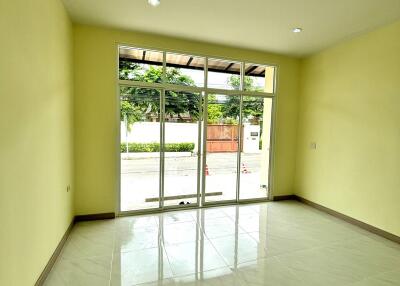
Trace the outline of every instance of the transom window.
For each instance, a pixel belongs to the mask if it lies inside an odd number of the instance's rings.
[[[119,65],[120,70],[119,79],[124,80],[135,81],[156,84],[165,84],[180,85],[203,89],[234,91],[243,91],[253,93],[268,94],[270,97],[275,91],[274,81],[276,67],[263,64],[250,63],[242,61],[236,61],[175,53],[120,46],[119,51]]]

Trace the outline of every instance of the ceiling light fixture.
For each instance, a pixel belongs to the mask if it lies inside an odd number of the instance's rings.
[[[299,27],[295,27],[297,28],[293,28],[292,32],[295,33],[299,33],[303,31],[303,29]]]
[[[152,6],[156,7],[156,6],[160,5],[160,0],[148,0],[148,3]]]

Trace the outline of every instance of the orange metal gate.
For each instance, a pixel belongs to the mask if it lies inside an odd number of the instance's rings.
[[[209,124],[207,127],[207,141],[206,139],[207,147],[207,152],[211,153],[214,152],[235,152],[238,150],[238,146],[239,130],[238,125],[218,124]]]

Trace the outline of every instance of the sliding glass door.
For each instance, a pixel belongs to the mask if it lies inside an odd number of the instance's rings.
[[[240,96],[236,95],[231,96],[219,94],[209,94],[207,97],[207,119],[205,131],[205,135],[204,182],[204,193],[205,191],[204,203],[234,201],[236,201],[237,195],[237,178],[238,158],[240,126],[239,127],[240,105]]]
[[[198,205],[200,169],[201,135],[201,94],[193,92],[177,92],[168,90],[165,92],[164,125],[163,147],[164,152],[163,177],[163,205],[167,207],[181,206],[189,206]],[[177,106],[181,106],[185,111],[178,115],[173,112]]]
[[[156,89],[150,89],[124,86],[120,88],[120,111],[121,133],[120,143],[121,148],[120,173],[120,193],[121,211],[158,208],[160,200],[161,172],[161,123],[160,119],[161,109],[161,91]]]
[[[240,159],[240,187],[239,198],[240,200],[268,198],[269,175],[270,149],[272,110],[272,99],[268,98],[248,96],[243,96],[242,105],[242,147]]]
[[[120,124],[120,212],[137,212],[170,208],[183,208],[224,203],[236,203],[251,200],[267,200],[271,194],[270,174],[272,126],[274,98],[274,86],[275,68],[269,66],[219,59],[124,47],[120,47],[119,78]]]
[[[202,97],[200,93],[167,91],[162,90],[132,87],[121,87],[120,92],[121,134],[121,193],[121,211],[131,211],[169,207],[197,206],[200,195],[201,131],[202,127],[201,119],[202,115]],[[178,115],[173,113],[173,109],[178,105],[189,106],[190,112]]]
[[[269,173],[272,108],[272,98],[249,96],[221,95],[207,95],[207,119],[205,131],[204,185],[203,189],[205,194],[203,204],[208,204],[220,202],[241,201],[259,199],[267,199],[269,195]]]

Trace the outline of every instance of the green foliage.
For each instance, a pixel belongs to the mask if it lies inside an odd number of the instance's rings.
[[[197,121],[199,116],[199,103],[200,99],[199,94],[187,92],[166,91],[165,96],[165,115],[172,118],[175,114],[182,121],[182,115],[189,115],[192,121]]]
[[[195,145],[194,143],[167,143],[166,142],[164,151],[167,152],[193,152]]]
[[[119,78],[123,80],[135,80],[140,78],[142,70],[141,67],[141,65],[137,63],[133,63],[128,61],[120,60],[119,65]]]
[[[229,117],[227,118],[226,118],[224,122],[225,124],[236,125],[238,124],[238,120],[234,118]]]
[[[129,152],[159,152],[160,150],[160,143],[128,143]],[[194,143],[166,143],[164,149],[165,152],[193,152],[195,145]],[[121,152],[126,152],[126,143],[121,143]]]
[[[160,99],[160,92],[154,89],[138,88],[125,86],[120,89],[121,99],[121,121],[127,120],[129,131],[131,125],[138,121],[149,121],[154,120],[159,121]],[[176,117],[183,122],[183,117],[188,118],[192,121],[197,121],[199,117],[199,107],[200,95],[196,93],[186,92],[165,91],[165,115],[171,118]],[[143,82],[162,83],[162,66],[146,66],[136,63],[120,60],[119,73],[120,79],[127,80],[134,80]],[[220,123],[237,124],[237,120],[240,110],[240,98],[237,96],[227,96],[227,100],[223,104],[219,103],[210,103],[208,106],[208,123],[213,124]],[[256,123],[260,121],[263,110],[263,98],[245,96],[243,103],[243,117]],[[166,72],[166,79],[168,83],[189,86],[195,86],[193,79],[186,75],[183,75],[179,69],[167,67]],[[254,85],[254,81],[252,77],[246,76],[244,84],[245,90],[252,91],[262,91]],[[240,77],[237,75],[231,75],[227,83],[234,89],[238,90],[240,87]],[[215,95],[209,95],[209,99],[215,99]]]
[[[243,102],[243,108],[242,106],[243,117],[253,121],[254,124],[258,124],[260,120],[262,120],[261,116],[262,117],[264,106],[264,99],[261,97],[257,97],[245,96]]]
[[[159,152],[160,150],[160,144],[158,143],[128,143],[129,151],[130,152]],[[121,143],[121,152],[126,152],[126,143]]]
[[[224,104],[222,108],[223,112],[225,117],[235,118],[239,117],[240,111],[240,97],[238,96],[227,96],[227,100]]]
[[[146,120],[159,117],[160,101],[160,93],[156,90],[152,89],[129,87],[122,87],[120,92],[121,96],[121,120],[124,120],[125,116],[128,118],[128,127],[140,120]],[[165,115],[171,117],[177,116],[181,120],[183,115],[188,116],[194,121],[198,120],[199,112],[199,94],[188,92],[182,92],[166,91],[165,96]],[[127,80],[132,80],[144,82],[159,83],[162,81],[162,67],[149,66],[145,68],[142,65],[121,60],[119,73],[120,79]],[[183,75],[179,69],[173,68],[167,68],[166,73],[167,82],[180,85],[191,86],[195,86],[194,82],[190,77]]]
[[[208,116],[208,123],[210,124],[214,124],[219,123],[222,119],[224,115],[222,109],[222,105],[213,103],[216,101],[216,96],[214,95],[208,95],[208,100],[209,102],[207,110]]]
[[[120,116],[120,120],[123,121],[127,120],[127,127],[130,132],[130,128],[133,123],[140,120],[143,114],[142,110],[140,110],[139,106],[134,105],[130,102],[126,100],[122,101],[121,100],[121,105],[120,110],[121,108]]]
[[[195,86],[195,84],[194,80],[190,77],[181,73],[179,69],[175,68],[168,67],[166,70],[166,81],[169,83],[173,84],[191,86]]]
[[[208,96],[208,123],[211,124],[216,124],[220,123],[225,124],[231,124],[233,125],[238,124],[238,120],[235,118],[238,118],[239,114],[239,107],[240,101],[238,98],[237,107],[237,113],[232,112],[228,112],[228,108],[236,108],[234,105],[230,104],[226,104],[226,102],[221,102],[217,100],[217,96],[213,94],[209,95]],[[239,97],[234,97],[237,98]]]
[[[256,91],[261,92],[264,91],[260,88],[255,86],[253,77],[249,76],[245,76],[244,79],[244,90],[249,91]],[[239,90],[240,88],[240,76],[238,75],[231,75],[228,80],[228,85],[232,87],[235,90]]]
[[[208,110],[208,123],[213,124],[219,123],[223,116],[222,107],[221,105],[215,104],[209,104],[208,107],[207,112]]]
[[[256,121],[259,121],[263,113],[263,98],[257,97],[245,96],[243,100],[243,108],[242,106],[243,117]],[[237,117],[240,111],[240,99],[237,97],[228,97],[227,103],[224,107],[224,113],[228,116]],[[261,91],[263,90],[254,86],[254,81],[252,77],[246,76],[244,80],[245,91]],[[228,80],[228,84],[235,89],[239,89],[240,85],[240,77],[237,75],[232,75]]]

